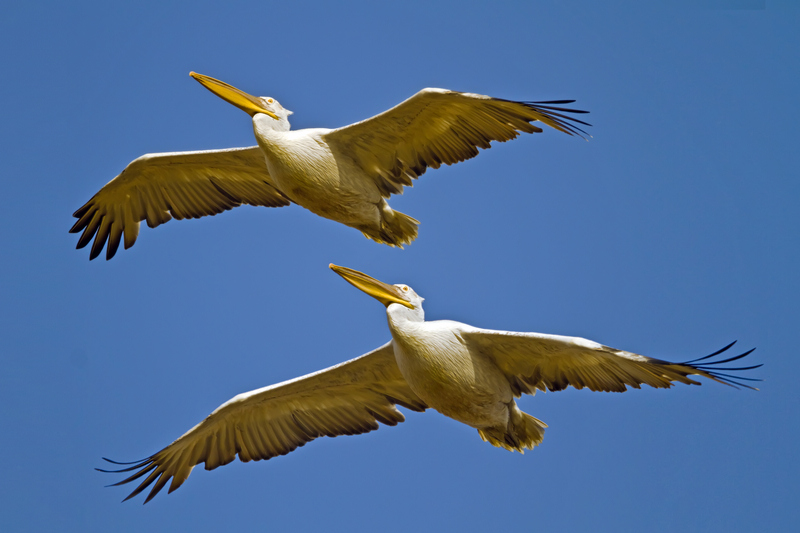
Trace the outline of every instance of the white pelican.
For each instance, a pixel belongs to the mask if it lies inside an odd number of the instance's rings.
[[[388,285],[355,270],[333,265],[329,266],[356,287],[379,300],[385,306],[392,340],[374,351],[321,371],[233,397],[170,445],[146,459],[132,463],[107,461],[129,467],[101,472],[136,472],[115,486],[146,476],[126,500],[153,484],[145,503],[154,497],[171,479],[169,493],[178,488],[189,476],[194,466],[203,462],[208,471],[231,462],[238,455],[242,462],[267,459],[288,453],[317,437],[358,434],[378,429],[378,421],[391,426],[405,420],[395,405],[422,412],[428,407],[477,429],[481,438],[494,446],[520,452],[540,444],[547,424],[519,410],[513,398],[540,390],[558,391],[570,386],[598,391],[621,392],[646,384],[656,388],[670,388],[673,381],[700,385],[688,375],[696,374],[724,384],[746,386],[740,380],[758,381],[721,372],[749,370],[762,365],[724,369],[715,365],[741,359],[753,351],[718,361],[708,360],[730,348],[732,344],[708,356],[683,363],[673,363],[611,348],[583,338],[479,329],[456,321],[425,321],[421,298],[408,285]]]
[[[393,108],[367,120],[334,130],[319,128],[290,131],[288,116],[292,113],[271,97],[254,97],[219,80],[195,73],[190,74],[206,88],[251,115],[257,146],[219,150],[150,154],[137,158],[73,214],[78,219],[69,232],[83,232],[76,246],[83,249],[95,236],[89,259],[99,256],[107,240],[106,259],[114,257],[123,235],[126,250],[137,240],[140,221],[146,220],[151,229],[170,220],[214,215],[243,204],[276,208],[295,203],[318,215],[360,230],[365,236],[380,243],[401,247],[416,239],[418,220],[391,209],[384,198],[400,193],[428,168],[455,163],[477,156],[479,148],[489,148],[491,141],[507,141],[518,136],[518,132],[542,132],[535,120],[568,134],[582,135],[586,133],[573,123],[588,124],[563,114],[585,112],[555,106],[574,101],[519,102],[428,87]]]

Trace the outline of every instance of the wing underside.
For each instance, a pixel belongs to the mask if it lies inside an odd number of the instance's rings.
[[[355,435],[378,429],[380,423],[392,426],[404,421],[404,416],[394,405],[399,405],[415,411],[423,411],[428,407],[411,390],[398,369],[390,342],[380,348],[363,356],[321,371],[265,388],[238,395],[218,408],[203,421],[164,449],[141,461],[130,463],[109,462],[125,467],[117,470],[100,470],[104,472],[134,472],[115,486],[143,479],[126,499],[130,499],[152,485],[145,503],[151,499],[170,481],[169,493],[178,488],[188,477],[195,465],[203,463],[208,471],[231,462],[237,455],[242,462],[265,460],[288,453],[321,436]]]
[[[477,329],[462,334],[469,343],[492,359],[507,377],[515,394],[534,394],[536,390],[559,391],[571,386],[577,389],[586,388],[594,391],[623,392],[630,388],[639,388],[644,384],[657,388],[669,388],[676,382],[687,384],[701,384],[689,376],[701,376],[730,386],[752,388],[747,382],[759,380],[734,373],[755,369],[763,365],[739,367],[719,366],[747,357],[753,349],[738,355],[718,360],[712,359],[733,347],[733,343],[705,357],[691,361],[675,363],[608,347],[582,338],[530,333],[519,333]]]
[[[291,202],[274,186],[268,173],[263,155],[258,147],[222,150],[148,154],[131,162],[122,173],[106,185],[72,216],[78,219],[70,230],[71,234],[83,231],[76,248],[83,248],[94,238],[90,253],[90,259],[96,258],[106,245],[106,258],[111,259],[116,253],[124,233],[124,248],[130,248],[136,242],[141,221],[146,221],[149,227],[153,228],[172,219],[198,218],[217,214],[244,204],[268,207],[288,206]]]
[[[480,148],[487,149],[492,141],[504,142],[517,137],[520,132],[528,133],[543,132],[537,122],[571,135],[588,136],[581,127],[590,125],[569,115],[586,112],[564,107],[574,101],[521,102],[494,98],[482,95],[435,89],[424,89],[400,104],[372,118],[332,131],[325,136],[326,141],[343,153],[350,154],[374,180],[384,197],[401,193],[404,186],[412,186],[412,181],[424,173],[428,167],[437,168],[444,163],[450,165],[477,156]]]

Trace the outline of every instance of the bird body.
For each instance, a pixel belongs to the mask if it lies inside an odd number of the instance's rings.
[[[471,326],[457,322],[446,320],[425,322],[420,315],[413,313],[421,306],[410,311],[400,304],[392,303],[386,308],[394,353],[399,369],[412,391],[430,407],[449,417],[478,429],[508,424],[508,404],[514,402],[508,381],[491,361],[470,350],[460,333]]]
[[[645,384],[658,388],[669,388],[674,383],[701,384],[687,376],[697,375],[728,385],[750,387],[741,381],[754,379],[721,372],[750,370],[762,365],[732,368],[715,366],[743,358],[753,351],[717,361],[708,360],[730,348],[733,343],[706,357],[683,363],[675,363],[618,350],[582,338],[481,329],[450,320],[425,321],[421,297],[407,285],[388,285],[355,270],[330,265],[345,280],[385,304],[392,341],[371,352],[331,368],[233,397],[170,445],[142,461],[121,464],[125,467],[111,472],[134,472],[116,486],[145,477],[126,499],[132,498],[152,484],[147,503],[171,480],[169,493],[178,488],[188,477],[194,466],[203,462],[207,471],[233,461],[237,455],[242,461],[261,460],[288,453],[317,437],[358,434],[405,421],[396,404],[420,412],[430,407],[451,418],[477,429],[481,438],[494,446],[521,452],[541,444],[547,424],[519,410],[514,398],[540,390],[558,391],[570,386],[598,391],[619,392]]]
[[[295,203],[320,216],[360,230],[367,237],[379,243],[402,247],[417,238],[419,220],[391,209],[386,199],[401,192],[430,167],[453,164],[477,156],[479,148],[489,148],[491,141],[505,142],[518,136],[519,132],[531,133],[543,131],[533,122],[540,122],[572,136],[585,134],[576,124],[588,124],[565,114],[584,112],[556,106],[573,101],[517,102],[475,94],[428,88],[375,117],[337,129],[316,128],[291,131],[288,118],[292,113],[271,97],[255,97],[211,77],[193,73],[193,77],[211,91],[251,115],[257,146],[246,148],[146,155],[136,159],[73,214],[78,219],[69,232],[83,232],[76,246],[81,249],[94,239],[89,256],[94,260],[106,246],[106,259],[114,257],[123,236],[125,249],[136,243],[142,219],[152,228],[171,220],[215,215],[243,204],[276,208]]]
[[[275,121],[266,115],[260,114],[253,118],[254,131],[258,145],[263,152],[267,170],[276,187],[293,202],[320,216],[354,227],[378,236],[380,232],[382,215],[381,204],[388,206],[372,180],[367,179],[362,169],[346,158],[335,156],[325,140],[325,135],[333,130],[320,128],[282,131],[273,129]]]

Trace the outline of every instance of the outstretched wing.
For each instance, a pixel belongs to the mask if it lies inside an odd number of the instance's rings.
[[[325,135],[325,139],[334,150],[352,157],[375,181],[384,197],[402,192],[403,186],[412,186],[412,180],[423,174],[428,167],[438,168],[442,163],[450,165],[477,156],[479,148],[489,149],[491,141],[507,141],[518,136],[518,132],[542,132],[541,128],[530,123],[537,121],[570,135],[587,135],[577,124],[589,125],[562,113],[586,113],[582,111],[552,106],[572,103],[573,100],[542,102],[520,102],[500,99],[482,95],[427,87],[400,104],[372,118],[332,131]]]
[[[207,471],[232,462],[237,454],[241,461],[262,460],[286,454],[318,437],[359,434],[378,429],[378,422],[391,426],[404,421],[404,416],[395,407],[395,403],[417,412],[425,410],[427,405],[413,393],[397,367],[391,342],[363,356],[318,372],[281,383],[238,395],[220,406],[203,421],[165,448],[144,460],[134,463],[112,463],[133,465],[119,470],[99,470],[105,472],[136,472],[114,485],[121,485],[146,476],[126,500],[135,496],[153,484],[145,503],[151,499],[171,480],[169,492],[175,490],[187,479],[195,465],[203,462]]]
[[[707,360],[728,350],[734,343],[706,357],[693,361],[674,363],[608,347],[583,338],[533,333],[522,333],[476,329],[462,332],[463,337],[471,347],[491,358],[504,373],[508,379],[515,395],[534,394],[536,389],[558,391],[570,386],[580,389],[586,387],[593,391],[624,392],[628,387],[639,388],[642,383],[657,388],[670,388],[673,382],[688,384],[701,384],[687,376],[699,375],[724,384],[753,388],[741,381],[760,381],[752,378],[731,375],[723,372],[750,370],[763,365],[731,368],[715,366],[743,358],[751,353],[752,349],[740,355],[717,361]]]
[[[70,230],[71,234],[83,231],[76,248],[83,248],[95,237],[89,259],[95,259],[108,241],[106,258],[110,259],[115,255],[124,231],[124,247],[129,249],[137,239],[140,221],[146,220],[151,229],[172,219],[196,218],[220,213],[243,204],[270,207],[288,206],[291,202],[275,187],[268,173],[263,154],[258,147],[218,150],[149,154],[144,155],[131,162],[121,173],[102,188],[82,207],[73,214],[78,220]]]

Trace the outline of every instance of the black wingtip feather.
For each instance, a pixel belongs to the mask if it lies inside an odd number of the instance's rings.
[[[104,245],[104,241],[100,246],[97,246],[97,240],[95,240],[95,245],[93,245],[92,250],[91,248],[89,259],[90,261],[95,259],[99,256],[102,251]]]
[[[538,105],[539,104],[554,104],[559,105],[570,104],[576,102],[576,100],[572,99],[570,100],[558,100],[542,101],[530,102]],[[580,112],[586,112],[584,111],[577,111]]]
[[[92,204],[91,200],[85,204],[80,208],[73,213],[73,217],[79,219],[91,208]]]
[[[145,466],[149,463],[150,459],[148,459],[141,462],[137,463],[125,468],[117,469],[107,469],[95,468],[95,470],[106,473],[119,473],[132,471],[140,468]]]
[[[80,237],[76,245],[76,249],[81,249],[88,245],[94,235],[96,231],[96,228],[92,229],[93,228],[87,228]]]
[[[681,363],[682,364],[689,365],[702,360],[708,359],[726,351],[731,348],[735,343],[736,345],[737,340],[735,340],[729,344],[721,349],[720,349],[713,353],[703,357]],[[752,352],[752,349],[750,352],[746,352],[748,353]]]
[[[118,465],[125,465],[142,464],[150,459],[149,457],[129,462],[121,462],[109,459],[105,457],[102,457],[103,460],[110,463]]]
[[[109,236],[108,243],[106,249],[106,260],[112,259],[115,255],[118,249],[119,245],[121,241],[122,232],[116,233],[112,232]]]
[[[80,219],[75,222],[71,228],[70,227],[69,233],[77,233],[81,231],[88,223],[88,219],[86,222]]]
[[[528,102],[531,104],[536,106],[537,108],[550,110],[564,112],[579,114],[586,114],[590,113],[590,111],[567,108],[548,106],[550,105],[542,105],[545,104],[558,103],[562,103],[557,101],[555,102]],[[563,101],[563,103],[569,103],[574,102],[574,100],[569,101]],[[576,118],[571,120],[577,120]]]
[[[576,135],[586,140],[592,136],[575,124],[579,124],[591,127],[591,124],[570,116],[561,113],[588,113],[588,111],[578,110],[567,108],[556,108],[540,104],[557,103],[561,103],[562,101],[536,102],[529,101],[520,103],[540,112],[548,117],[569,133],[571,135]],[[570,103],[575,101],[563,101],[564,103]]]
[[[716,361],[712,363],[708,363],[711,364],[721,364],[737,360],[747,356],[748,355],[752,353],[755,349],[756,348],[753,348],[737,356],[731,357],[731,358],[720,361]]]
[[[725,384],[737,389],[742,388],[746,388],[751,390],[758,391],[759,389],[746,384],[741,382],[741,380],[754,381],[761,381],[763,380],[752,378],[746,378],[739,376],[732,376],[724,374],[713,372],[709,372],[709,374],[719,381]]]
[[[740,376],[737,376],[726,374],[715,372],[711,373],[716,376],[721,376],[729,378],[738,380],[753,381],[764,381],[763,379],[757,378],[752,378]],[[733,370],[737,370],[735,369],[730,369]]]
[[[760,368],[763,364],[741,367],[720,367],[719,365],[727,363],[741,359],[751,354],[755,348],[749,350],[739,355],[716,361],[708,361],[708,359],[723,353],[732,347],[737,341],[735,341],[709,355],[696,359],[678,364],[690,367],[706,373],[720,382],[737,388],[741,387],[753,390],[758,390],[757,388],[747,385],[741,381],[763,381],[760,379],[722,373],[727,372],[745,371]],[[699,365],[695,363],[706,360],[706,362]]]
[[[151,490],[143,503],[145,504],[152,500],[163,488],[169,480],[171,476],[167,476],[163,471],[154,481],[155,481]]]
[[[565,120],[569,120],[573,122],[579,123],[583,125],[591,127],[593,125],[586,122],[578,119],[557,113],[547,113],[551,117],[558,117]],[[548,108],[536,106],[540,109],[555,109],[553,108]]]
[[[692,365],[696,368],[703,370],[718,371],[718,370],[729,371],[744,371],[759,368],[763,366],[763,364],[754,365],[743,367],[734,367],[736,368],[724,367],[696,366]]]
[[[552,120],[569,135],[575,135],[587,140],[592,136],[574,124],[576,123],[591,127],[591,124],[580,120],[573,117],[554,112],[582,114],[588,113],[588,111],[557,107],[551,107],[550,104],[561,105],[574,103],[575,100],[528,101],[518,101],[496,98],[496,100],[520,104],[528,107],[545,115]]]

